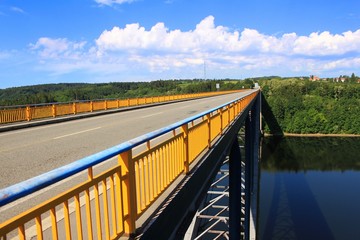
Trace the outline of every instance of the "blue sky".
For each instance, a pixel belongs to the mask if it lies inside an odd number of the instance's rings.
[[[206,67],[206,77],[211,79],[255,77],[269,75],[292,76],[307,76],[313,74],[323,77],[333,77],[341,75],[360,74],[360,0],[262,0],[89,0],[54,0],[50,1],[36,0],[0,0],[0,88],[47,83],[80,82],[148,81],[162,79],[204,78],[204,62]]]

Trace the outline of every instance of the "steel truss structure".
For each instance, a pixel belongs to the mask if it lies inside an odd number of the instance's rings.
[[[209,188],[185,235],[184,239],[190,240],[207,239],[230,239],[230,234],[229,199],[230,186],[229,155],[224,160],[221,166]],[[237,235],[239,239],[255,239],[256,235],[255,230],[256,228],[253,215],[256,216],[257,200],[257,186],[258,171],[257,164],[249,164],[250,166],[246,166],[246,157],[241,158],[241,195],[240,202],[236,203],[241,207],[240,225],[238,229],[241,232]],[[246,156],[245,149],[245,133],[238,134],[239,149],[241,152],[240,156]],[[254,173],[249,176],[247,171],[249,170]],[[248,195],[252,195],[251,199]]]
[[[186,235],[186,239],[229,239],[229,204],[228,206],[229,198],[229,174],[228,161],[228,156],[223,163],[210,187],[204,200],[196,214],[191,225],[190,226]]]

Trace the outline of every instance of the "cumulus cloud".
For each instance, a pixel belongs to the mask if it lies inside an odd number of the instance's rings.
[[[222,26],[215,26],[214,20],[214,16],[208,16],[199,23],[194,30],[185,32],[180,30],[169,30],[163,22],[158,23],[148,30],[136,23],[127,25],[123,28],[115,27],[113,29],[104,31],[96,41],[96,43],[100,51],[135,50],[168,51],[174,51],[184,53],[218,51],[225,51],[229,53],[253,52],[258,53],[269,53],[289,55],[323,56],[344,54],[350,52],[360,52],[360,30],[353,32],[349,31],[342,34],[332,34],[328,32],[316,33],[312,33],[308,36],[299,36],[295,33],[286,33],[279,37],[263,34],[254,29],[245,28],[242,32],[236,31],[232,31],[226,27]]]
[[[111,31],[105,30],[96,41],[96,43],[100,50],[105,51],[109,50],[112,51],[116,50],[137,49],[156,50],[176,52],[193,52],[213,50],[236,50],[240,47],[236,45],[240,34],[236,31],[231,33],[226,27],[220,26],[216,27],[214,24],[214,16],[209,16],[196,25],[195,30],[186,32],[177,29],[175,30],[170,30],[161,22],[156,24],[148,31],[137,23],[125,25],[125,28],[114,27]]]
[[[300,36],[295,40],[293,50],[294,53],[304,54],[312,56],[318,55],[322,56],[329,55],[339,55],[344,54],[350,52],[360,52],[360,30],[353,32],[349,31],[342,34],[332,34],[326,31],[321,33],[312,33],[308,36]]]
[[[311,74],[334,73],[339,70],[349,69],[353,72],[355,68],[360,68],[360,30],[335,34],[328,32],[315,32],[305,36],[300,36],[293,32],[275,36],[262,33],[255,29],[245,28],[241,31],[215,24],[214,16],[208,16],[202,20],[191,30],[169,29],[162,21],[147,29],[138,23],[127,24],[123,27],[116,26],[109,30],[104,30],[93,43],[69,41],[65,38],[54,39],[48,38],[41,38],[29,47],[42,58],[59,60],[58,66],[52,62],[54,68],[64,72],[67,67],[102,73],[110,73],[120,75],[126,72],[141,72],[155,76],[164,76],[163,73],[168,73],[169,77],[180,77],[192,72],[194,77],[202,76],[204,62],[206,62],[208,74],[218,78],[239,75],[267,74],[274,75],[306,75]],[[108,1],[102,0],[103,5],[107,2],[112,4],[125,1]],[[63,59],[67,60],[66,64],[62,63]]]

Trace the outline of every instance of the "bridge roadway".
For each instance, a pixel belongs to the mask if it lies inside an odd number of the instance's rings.
[[[231,101],[248,93],[248,90],[244,92],[169,104],[105,115],[66,122],[0,133],[0,189],[30,178],[90,155],[139,136],[169,125],[178,121]],[[0,209],[0,221],[18,212],[23,208],[27,208],[36,203],[25,198],[19,200]],[[44,198],[51,196],[47,188]],[[19,207],[19,203],[29,206]]]

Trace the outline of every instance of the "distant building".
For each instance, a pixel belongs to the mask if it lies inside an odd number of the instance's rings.
[[[342,77],[341,78],[337,77],[338,78],[334,78],[334,82],[340,82],[344,83],[346,80],[346,78]]]
[[[310,81],[318,81],[321,79],[319,77],[314,75],[310,75]]]
[[[357,83],[360,83],[360,79],[359,80],[358,78]]]

